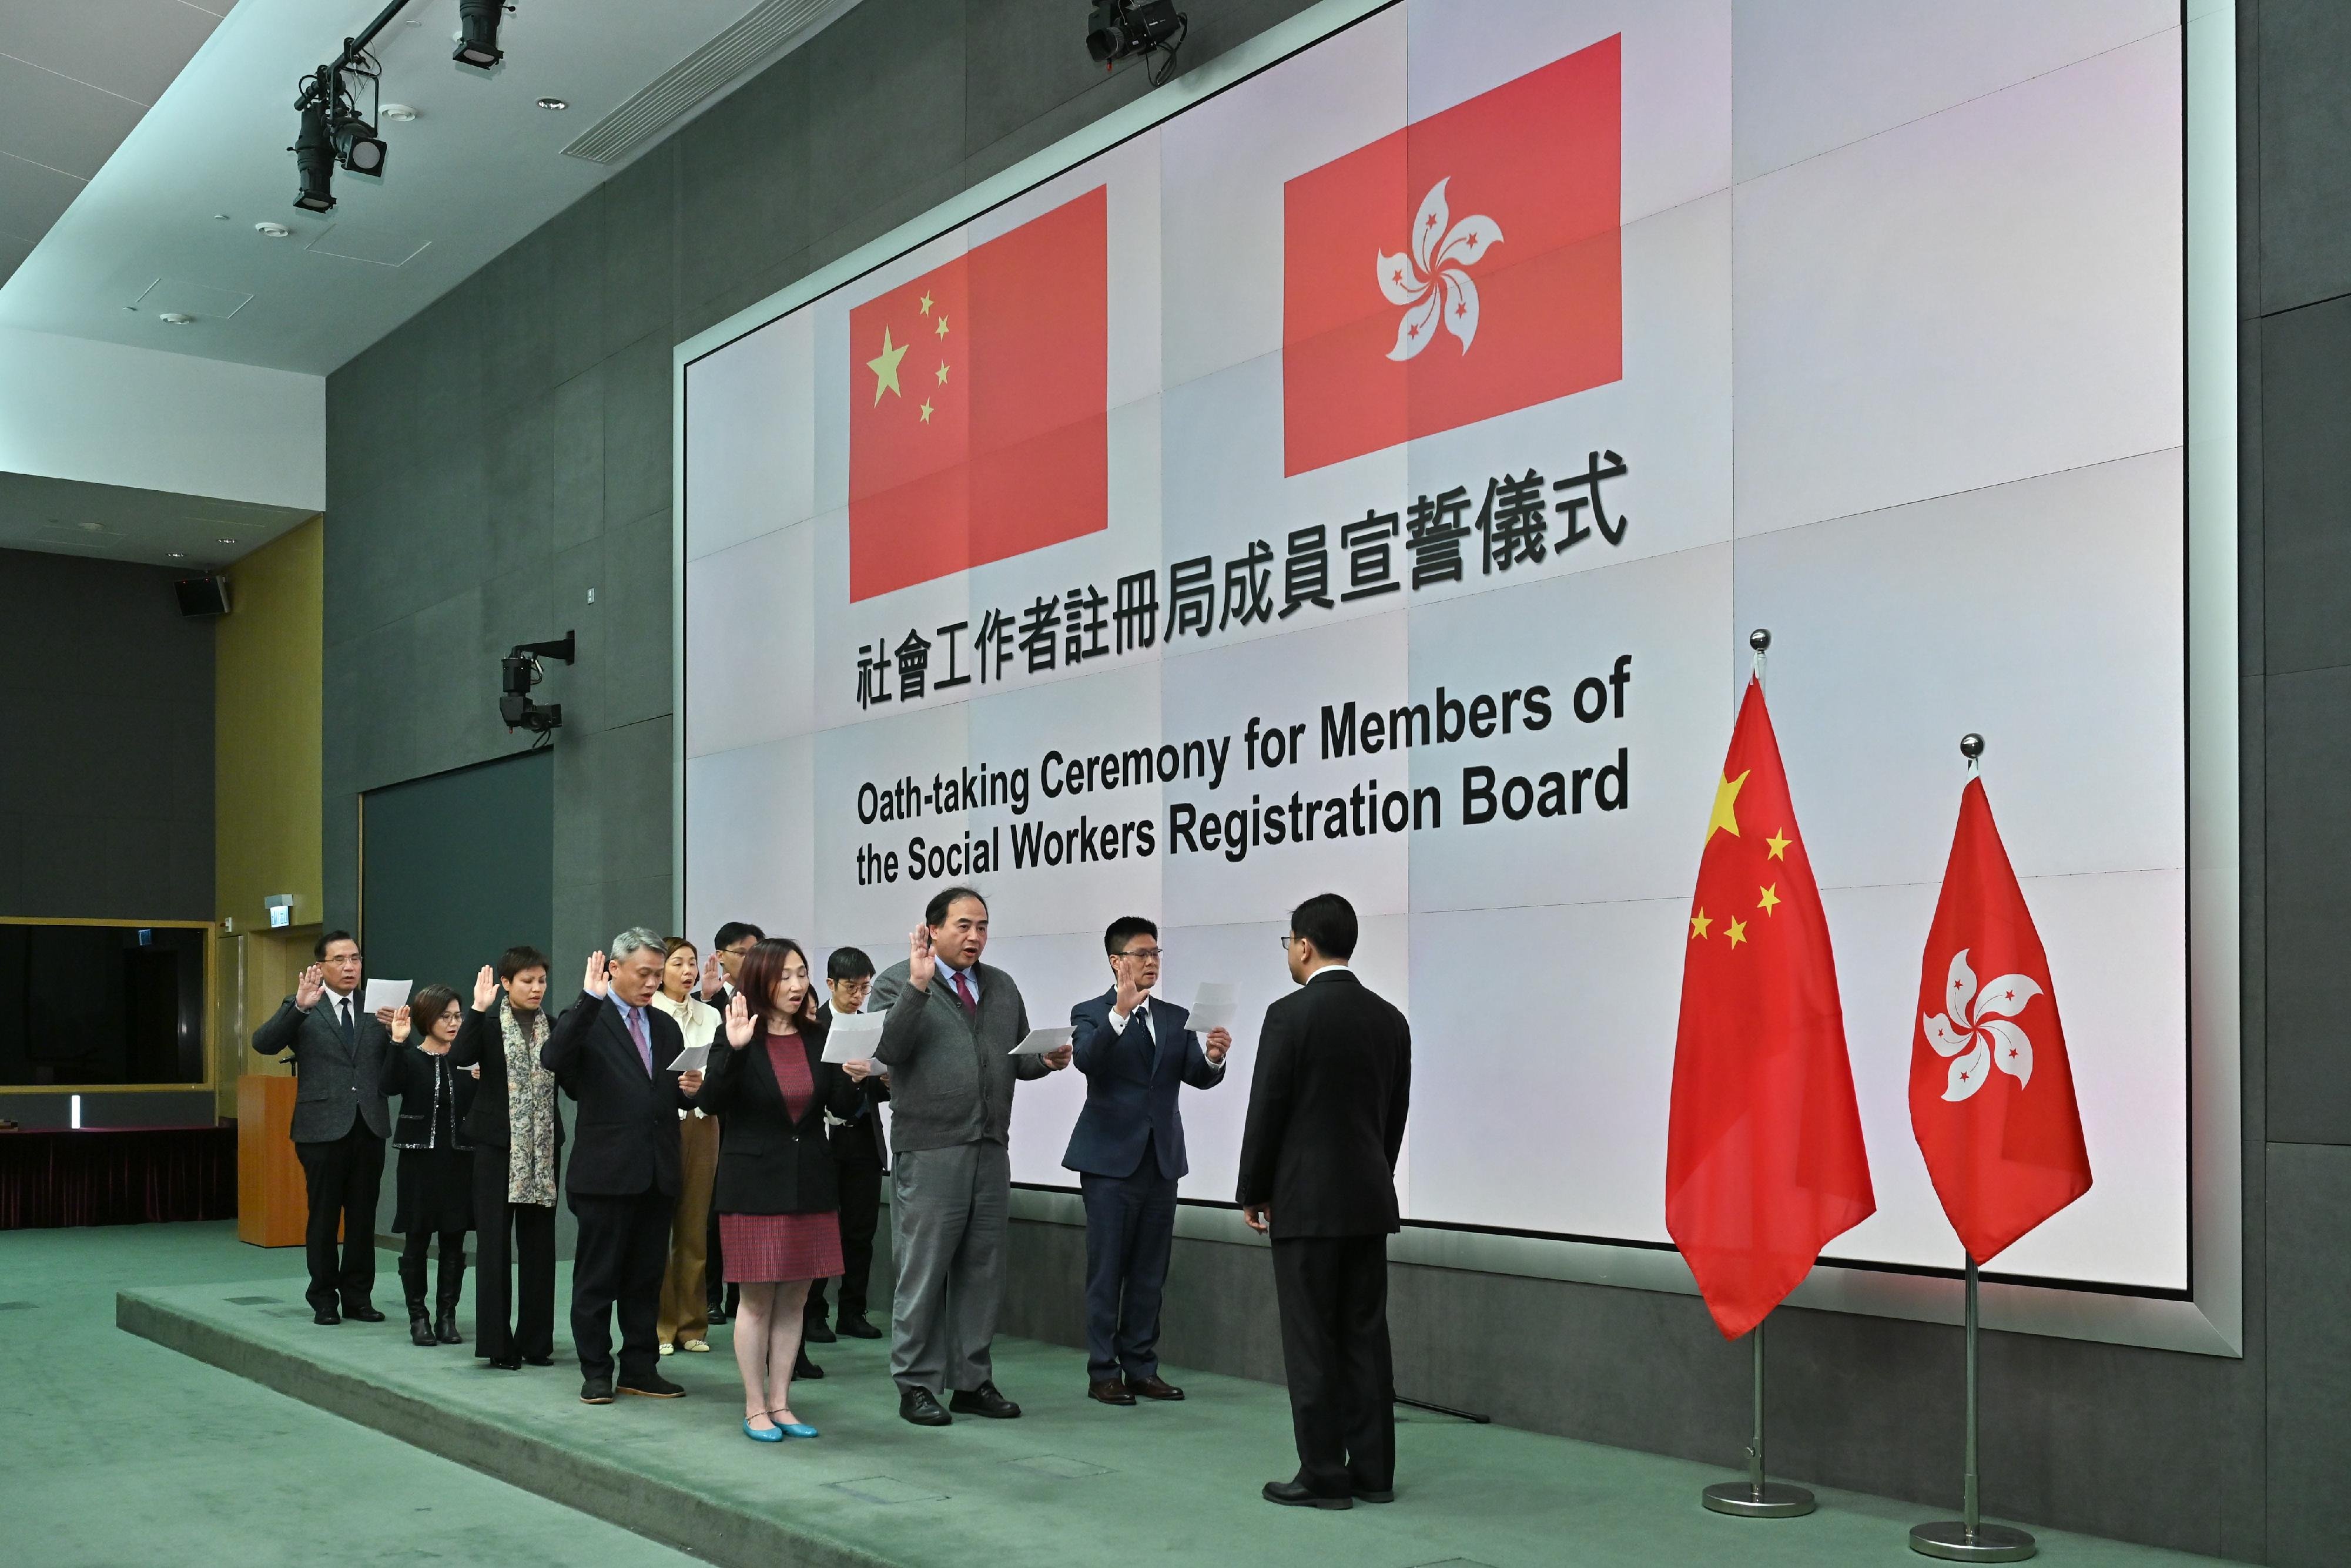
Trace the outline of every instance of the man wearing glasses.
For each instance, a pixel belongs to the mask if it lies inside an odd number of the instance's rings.
[[[887,1074],[869,1061],[824,1065],[825,1073],[845,1073],[861,1090],[855,1111],[846,1121],[826,1113],[828,1145],[837,1171],[843,1267],[839,1293],[838,1334],[827,1322],[827,1281],[812,1282],[805,1311],[805,1341],[825,1343],[842,1336],[878,1340],[882,1332],[865,1316],[882,1183],[887,1162],[879,1103],[889,1099]],[[863,1011],[876,971],[870,956],[857,947],[836,948],[827,959],[826,978],[830,1000],[820,1008],[820,1017],[849,1016]]]
[[[1062,1164],[1079,1174],[1086,1218],[1086,1300],[1090,1397],[1106,1405],[1133,1406],[1139,1398],[1177,1401],[1185,1395],[1160,1376],[1156,1354],[1162,1296],[1171,1255],[1178,1181],[1188,1169],[1178,1098],[1183,1083],[1207,1090],[1222,1082],[1231,1036],[1220,1027],[1203,1039],[1186,1029],[1188,1010],[1155,997],[1164,955],[1155,923],[1137,915],[1113,921],[1104,935],[1113,988],[1071,1009],[1073,1063],[1087,1079],[1087,1096]]]

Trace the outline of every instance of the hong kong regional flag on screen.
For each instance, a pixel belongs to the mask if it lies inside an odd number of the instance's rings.
[[[850,599],[860,601],[1107,528],[1107,308],[1105,190],[1100,186],[853,308],[850,316]]]
[[[1283,369],[1285,473],[1294,475],[1615,381],[1622,376],[1620,223],[1621,42],[1614,36],[1433,115],[1285,183]]]

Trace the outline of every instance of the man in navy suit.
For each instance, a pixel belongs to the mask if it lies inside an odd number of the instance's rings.
[[[1188,1169],[1178,1097],[1183,1083],[1207,1090],[1222,1082],[1231,1037],[1220,1027],[1202,1039],[1187,1030],[1188,1010],[1155,998],[1162,956],[1155,923],[1130,915],[1112,923],[1104,938],[1114,987],[1071,1009],[1073,1061],[1087,1082],[1086,1099],[1062,1164],[1079,1173],[1087,1224],[1087,1306],[1090,1397],[1105,1405],[1134,1406],[1138,1397],[1176,1401],[1185,1395],[1160,1376],[1156,1354],[1162,1294],[1171,1255],[1178,1180]]]

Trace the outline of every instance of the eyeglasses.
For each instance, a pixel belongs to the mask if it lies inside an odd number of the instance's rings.
[[[1298,939],[1293,934],[1285,934],[1278,938],[1279,944],[1286,952]]]
[[[1155,961],[1163,957],[1165,949],[1157,947],[1144,949],[1131,949],[1118,956],[1145,961]]]

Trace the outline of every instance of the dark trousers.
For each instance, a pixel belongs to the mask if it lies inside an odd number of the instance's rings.
[[[508,1149],[484,1147],[475,1151],[474,1186],[476,1241],[475,1355],[486,1359],[519,1358],[544,1361],[552,1356],[553,1340],[556,1217],[553,1207],[508,1202]],[[518,1284],[510,1272],[510,1263],[519,1275]]]
[[[1086,1221],[1086,1300],[1089,1377],[1097,1382],[1124,1377],[1139,1382],[1156,1375],[1162,1297],[1169,1266],[1177,1203],[1177,1181],[1163,1176],[1149,1143],[1136,1173],[1123,1178],[1081,1172],[1080,1180]]]
[[[655,1188],[632,1197],[570,1194],[568,1201],[578,1220],[570,1323],[583,1377],[613,1377],[611,1338],[613,1311],[617,1307],[621,1341],[617,1381],[631,1385],[657,1375],[659,1294],[666,1269],[675,1199]]]
[[[370,1305],[375,1270],[374,1228],[386,1144],[356,1117],[351,1130],[340,1139],[320,1143],[296,1142],[295,1148],[304,1172],[308,1207],[305,1242],[310,1283],[305,1295],[314,1309]],[[342,1231],[340,1261],[336,1239],[339,1225]]]
[[[883,1167],[870,1123],[862,1121],[829,1129],[829,1145],[836,1167],[843,1268],[839,1294],[841,1316],[864,1315],[868,1308],[871,1269],[879,1216]],[[821,1321],[825,1316],[827,1281],[813,1281],[807,1302],[807,1315],[810,1321]]]
[[[1386,1316],[1387,1277],[1385,1236],[1277,1239],[1271,1247],[1286,1374],[1301,1467],[1296,1480],[1320,1495],[1345,1496],[1353,1490],[1387,1490],[1393,1486],[1395,1461],[1392,1356]]]

